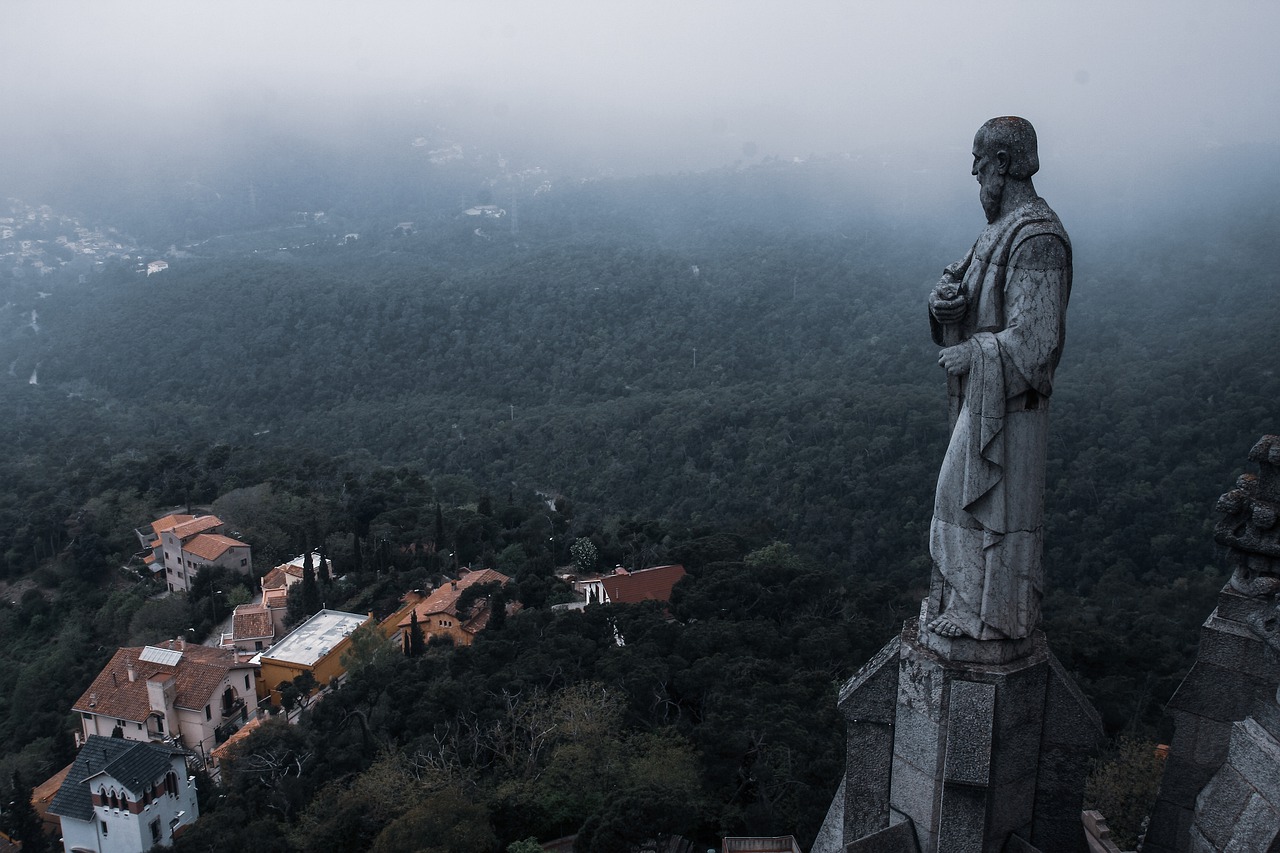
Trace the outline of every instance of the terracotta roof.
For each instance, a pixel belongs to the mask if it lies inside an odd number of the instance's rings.
[[[446,581],[413,609],[417,614],[419,622],[434,614],[448,614],[458,617],[456,602],[466,588],[474,585],[495,582],[505,585],[510,581],[509,577],[499,572],[489,569],[484,569],[463,574],[457,581],[451,582]],[[397,627],[405,627],[410,624],[411,614],[407,613],[399,622]]]
[[[673,587],[687,573],[681,564],[649,568],[626,574],[617,574],[603,578],[602,583],[609,600],[614,603],[635,603],[645,601],[669,601]]]
[[[46,823],[52,823],[57,828],[57,817],[48,815],[48,810],[53,798],[74,765],[74,761],[32,790],[32,803],[37,812]]]
[[[195,516],[183,514],[169,514],[153,522],[151,526],[154,533],[157,537],[164,532],[184,523],[194,520]]]
[[[270,570],[261,580],[262,589],[286,588],[301,580],[303,572],[303,568],[289,563],[285,563]]]
[[[196,710],[210,703],[230,670],[239,666],[233,652],[194,644],[183,646],[176,641],[169,641],[158,648],[181,654],[175,666],[141,659],[146,647],[120,648],[73,706],[74,711],[136,722],[144,722],[151,710],[147,687],[148,680],[174,678],[176,691],[174,703],[179,707]],[[134,669],[134,680],[128,678],[131,663]]]
[[[412,590],[401,596],[402,606],[388,617],[380,622],[380,629],[388,638],[400,627],[402,622],[407,625],[410,618],[410,611],[419,603],[425,600],[426,596],[418,590]]]
[[[216,516],[209,515],[195,517],[172,527],[170,532],[182,541],[191,537],[211,529],[222,526],[223,522]]]
[[[236,547],[248,548],[247,544],[223,535],[201,533],[183,544],[184,551],[207,560],[215,560],[231,548]]]
[[[211,755],[216,763],[225,758],[233,745],[239,743],[245,739],[257,728],[262,725],[266,718],[262,716],[255,716],[233,734],[227,740],[212,751]]]
[[[235,640],[269,638],[275,635],[270,614],[268,608],[262,604],[244,604],[236,607],[233,616],[232,635]]]
[[[263,604],[269,608],[282,608],[287,606],[287,589],[282,587],[271,589],[264,589],[263,594]]]
[[[492,611],[488,601],[478,602],[472,613],[471,617],[460,626],[463,631],[473,634],[478,633],[486,628],[491,619]],[[507,602],[505,607],[507,614],[511,615],[521,610],[523,606],[520,602]]]

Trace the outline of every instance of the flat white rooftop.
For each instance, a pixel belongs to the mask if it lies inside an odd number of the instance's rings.
[[[325,609],[313,615],[262,654],[261,659],[306,666],[311,666],[327,654],[347,636],[369,619],[369,616]]]

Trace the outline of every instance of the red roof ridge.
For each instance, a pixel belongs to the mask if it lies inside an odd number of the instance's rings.
[[[420,621],[433,614],[447,613],[460,618],[470,618],[457,613],[456,602],[466,588],[479,584],[494,582],[506,585],[511,579],[507,576],[490,568],[463,573],[457,581],[445,581],[412,609]],[[398,622],[398,628],[410,625],[411,613]]]

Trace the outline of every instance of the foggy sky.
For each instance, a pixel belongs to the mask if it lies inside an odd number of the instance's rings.
[[[11,0],[0,5],[0,136],[24,151],[40,150],[45,138],[121,140],[182,125],[215,127],[225,113],[324,127],[359,122],[365,104],[414,97],[465,106],[475,125],[498,140],[541,139],[595,156],[608,152],[647,170],[714,167],[753,154],[786,158],[849,152],[934,152],[962,165],[945,180],[968,183],[967,153],[975,128],[990,115],[1021,114],[1036,124],[1042,144],[1042,181],[1109,183],[1190,152],[1280,143],[1280,66],[1273,41],[1280,28],[1280,4],[1185,2],[784,2],[756,0],[605,2],[375,2],[42,2]]]

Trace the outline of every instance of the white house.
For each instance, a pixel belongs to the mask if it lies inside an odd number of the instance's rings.
[[[207,756],[216,745],[224,741],[256,712],[257,698],[256,671],[250,663],[239,661],[234,651],[183,643],[180,639],[160,646],[121,648],[72,707],[79,715],[85,741],[95,736],[111,736],[117,728],[126,740],[169,743],[176,741],[202,756]]]
[[[184,751],[171,746],[92,735],[80,751],[49,806],[49,813],[59,817],[65,853],[142,853],[156,846],[172,846],[175,833],[198,818],[197,792],[193,777],[187,775]]]

